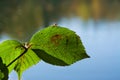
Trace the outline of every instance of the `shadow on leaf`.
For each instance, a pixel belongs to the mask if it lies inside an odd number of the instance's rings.
[[[39,57],[44,61],[51,64],[56,65],[63,66],[67,66],[70,65],[61,60],[48,54],[44,51],[39,49],[32,49],[38,56]]]

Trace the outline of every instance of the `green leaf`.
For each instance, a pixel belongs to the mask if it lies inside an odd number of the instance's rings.
[[[17,42],[19,41],[11,40],[7,40],[1,43],[0,44],[0,57],[2,58],[3,62],[3,63],[7,65],[20,55],[23,51],[24,53],[24,49],[25,50],[21,44],[22,43]],[[15,61],[13,64],[8,67],[10,73],[14,68],[15,64]]]
[[[41,59],[45,61],[45,62],[57,65],[59,65],[63,66],[68,65],[68,64],[61,60],[48,54],[44,51],[39,49],[33,49],[34,52],[41,58],[43,58]]]
[[[20,78],[23,72],[24,71],[33,65],[39,62],[40,60],[40,58],[31,50],[25,47],[25,45],[23,45],[19,42],[14,40],[9,40],[2,42],[0,45],[0,56],[2,59],[4,64],[6,64],[9,70],[9,72],[13,70],[14,69],[18,74],[19,80],[20,80]],[[9,63],[14,62],[11,64]]]
[[[0,80],[8,80],[8,70],[5,64],[4,65],[0,56]]]
[[[49,26],[49,27],[42,30],[33,35],[33,36],[30,41],[31,46],[32,44],[31,48],[38,56],[46,62],[51,63],[49,64],[64,66],[69,65],[76,62],[77,61],[85,58],[89,58],[89,57],[86,53],[85,49],[81,41],[79,36],[73,31],[66,28],[54,25],[55,26]]]
[[[20,80],[21,76],[23,72],[24,71],[30,67],[31,66],[38,63],[40,60],[40,59],[32,50],[28,49],[26,53],[18,59],[14,69],[18,74],[19,80]]]

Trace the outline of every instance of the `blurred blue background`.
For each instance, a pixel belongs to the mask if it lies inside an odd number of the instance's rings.
[[[63,26],[68,28],[74,31],[80,36],[88,54],[92,57],[91,58],[82,60],[72,65],[67,67],[63,67],[55,66],[49,64],[42,61],[36,65],[35,65],[27,70],[23,73],[22,80],[120,80],[120,0],[0,0],[0,42],[1,42],[8,39],[13,39],[23,41],[28,41],[35,32],[52,24],[56,23],[60,26]],[[9,76],[9,80],[17,80],[17,75],[15,71],[13,71]]]

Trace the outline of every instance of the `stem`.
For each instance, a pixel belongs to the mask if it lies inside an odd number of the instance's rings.
[[[25,51],[12,61],[5,67],[8,67],[12,64],[18,59],[26,53],[28,49],[26,48],[25,47]]]

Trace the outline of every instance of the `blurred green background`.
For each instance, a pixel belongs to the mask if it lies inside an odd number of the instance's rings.
[[[86,59],[82,61],[80,61],[68,67],[62,67],[54,66],[47,64],[43,62],[40,63],[26,71],[23,75],[23,80],[34,80],[32,79],[39,80],[120,80],[120,75],[119,77],[120,71],[120,59],[119,61],[120,55],[120,45],[119,47],[120,41],[120,0],[0,0],[0,42],[1,42],[7,39],[14,39],[22,41],[28,41],[35,32],[43,28],[53,24],[56,23],[60,26],[64,26],[75,31],[81,38],[85,47],[87,52],[91,57],[90,59]],[[9,80],[17,80],[17,76],[14,71],[10,74],[10,76]]]
[[[0,34],[2,34],[4,33],[13,38],[15,38],[21,40],[26,40],[38,29],[42,26],[46,27],[52,23],[57,23],[59,22],[61,18],[72,18],[76,16],[86,22],[90,19],[93,19],[94,21],[101,20],[101,19],[104,20],[113,21],[120,20],[120,0],[0,0]]]

